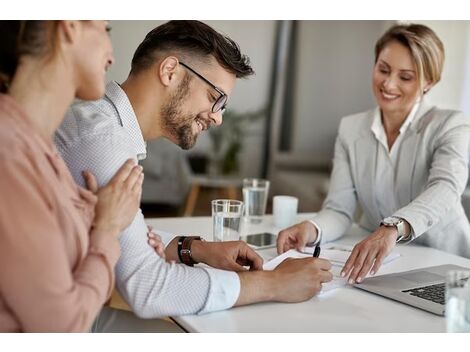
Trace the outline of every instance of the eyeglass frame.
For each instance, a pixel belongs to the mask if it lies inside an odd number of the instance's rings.
[[[226,109],[228,98],[227,94],[225,93],[211,82],[203,76],[186,64],[180,61],[179,62],[179,63],[209,85],[221,95],[216,99],[211,109],[212,113],[216,113],[220,111],[221,111],[223,114]],[[223,104],[219,109],[215,110],[215,108],[219,101],[220,101],[225,98],[225,100]]]

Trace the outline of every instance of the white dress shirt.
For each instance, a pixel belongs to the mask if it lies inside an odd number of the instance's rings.
[[[377,202],[382,218],[390,216],[399,208],[397,199],[396,180],[396,175],[399,152],[403,138],[407,129],[411,125],[414,120],[419,107],[419,99],[414,105],[412,109],[400,127],[398,136],[389,150],[387,136],[382,121],[380,107],[375,109],[371,130],[378,142],[376,147],[382,149],[377,151],[377,158],[375,174],[375,181],[380,187],[382,193],[382,197],[377,197]],[[322,230],[314,220],[309,221],[316,227],[318,235],[316,240],[312,243],[309,243],[308,246],[313,246],[320,242],[322,237]],[[411,236],[413,233],[413,229],[411,229]]]
[[[235,304],[240,292],[240,282],[237,273],[204,267],[190,267],[183,264],[168,263],[156,254],[154,249],[147,244],[147,227],[142,212],[139,210],[131,225],[120,234],[121,256],[115,269],[117,287],[124,298],[138,316],[146,318],[192,314],[201,314],[229,308]],[[146,157],[146,145],[135,114],[126,94],[116,82],[109,82],[106,88],[106,95],[102,99],[92,102],[79,101],[73,104],[66,115],[65,120],[55,135],[55,142],[77,183],[85,185],[81,174],[84,169],[94,172],[100,186],[105,185],[114,175],[126,160],[130,158],[140,160]],[[176,236],[155,229],[166,245]]]

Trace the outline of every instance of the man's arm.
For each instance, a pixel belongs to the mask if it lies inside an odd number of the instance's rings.
[[[202,313],[230,308],[234,304],[239,294],[240,286],[239,278],[235,273],[207,268],[193,268],[180,264],[168,263],[156,254],[147,242],[147,235],[148,229],[140,209],[134,220],[129,227],[122,232],[119,239],[121,247],[121,256],[115,269],[117,286],[120,292],[137,315],[146,318],[153,318],[163,316]],[[61,148],[63,155],[77,182],[82,183],[81,172],[86,169],[94,173],[100,185],[106,183],[115,173],[125,160],[135,156],[130,148],[131,142],[126,134],[118,130],[114,130],[110,127],[105,133],[81,138],[74,143]]]

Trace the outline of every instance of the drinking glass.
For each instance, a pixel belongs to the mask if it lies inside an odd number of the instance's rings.
[[[243,198],[245,205],[245,217],[249,222],[254,223],[261,223],[263,217],[265,213],[269,189],[270,182],[264,179],[250,178],[244,178],[243,181]]]
[[[455,270],[447,273],[446,288],[446,316],[447,332],[470,332],[470,271],[460,270]]]
[[[220,199],[211,201],[213,224],[213,240],[218,242],[223,241],[232,241],[239,240],[241,236],[240,231],[240,224],[243,213],[243,202],[237,200],[223,199]]]

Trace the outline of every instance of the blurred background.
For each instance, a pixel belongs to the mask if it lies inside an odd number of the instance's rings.
[[[194,149],[185,151],[163,139],[148,143],[147,159],[143,163],[145,174],[142,207],[145,217],[163,216],[210,215],[210,199],[236,197],[241,200],[241,178],[246,177],[261,177],[271,180],[270,195],[292,195],[299,198],[299,211],[319,211],[328,188],[335,138],[340,118],[375,107],[371,86],[375,42],[395,21],[203,21],[238,42],[243,53],[249,56],[256,75],[237,82],[221,127],[213,128],[200,136]],[[445,45],[446,58],[442,80],[428,95],[427,99],[441,107],[462,110],[470,117],[470,21],[405,21],[425,24],[434,29]],[[111,36],[116,60],[108,73],[108,80],[124,81],[129,73],[133,53],[148,32],[166,21],[111,21]],[[468,209],[466,198],[470,199],[466,192],[463,205]]]

